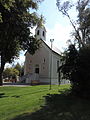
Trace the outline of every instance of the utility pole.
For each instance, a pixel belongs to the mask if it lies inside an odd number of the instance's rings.
[[[51,45],[51,56],[50,60],[51,58],[50,63],[50,89],[51,91],[51,86],[52,82],[51,84],[52,76],[52,47],[54,39],[50,39]]]

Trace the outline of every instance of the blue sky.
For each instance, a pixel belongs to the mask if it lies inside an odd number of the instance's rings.
[[[56,4],[56,0],[45,0],[40,4],[39,5],[39,10],[38,8],[37,12],[40,16],[42,14],[46,20],[45,21],[45,25],[47,33],[46,40],[47,44],[50,45],[50,39],[54,39],[53,46],[57,47],[59,49],[62,51],[65,49],[67,45],[66,42],[70,37],[70,33],[72,30],[72,26],[70,24],[69,20],[65,17],[59,12],[57,7]],[[20,63],[21,64],[25,61],[25,57],[23,52],[21,50],[20,56],[18,60],[15,60],[15,61]],[[72,18],[75,18],[76,14],[75,10],[73,9],[72,11],[71,9],[70,16],[72,16]],[[73,0],[74,2],[77,0]],[[60,0],[63,1],[65,0]]]
[[[70,40],[70,32],[72,32],[72,27],[67,17],[63,16],[58,10],[57,6],[56,5],[56,0],[44,0],[39,7],[38,13],[41,14],[43,14],[46,20],[45,26],[47,31],[47,38],[46,40],[48,41],[46,41],[49,45],[50,43],[50,39],[52,39],[53,37],[54,41],[53,45],[62,51],[66,48],[67,45],[66,42],[69,38]],[[75,9],[74,7],[69,13],[70,13],[71,18],[74,18],[75,19],[76,14]],[[78,0],[73,0],[73,2],[75,2]],[[62,2],[66,0],[61,0]]]
[[[58,10],[57,6],[56,5],[56,0],[44,0],[44,2],[42,2],[39,6],[39,8],[37,12],[40,14],[41,14],[45,17],[46,21],[46,24],[45,24],[47,28],[53,29],[53,28],[56,23],[56,22],[60,22],[60,24],[67,25],[68,21],[67,23],[67,19],[65,23],[64,19]]]
[[[51,29],[53,29],[54,24],[55,26],[56,21],[59,21],[60,20],[60,16],[56,5],[56,0],[45,0],[44,3],[43,1],[39,7],[38,13],[43,15],[44,16],[46,20],[46,25],[45,23],[46,27],[47,27]]]

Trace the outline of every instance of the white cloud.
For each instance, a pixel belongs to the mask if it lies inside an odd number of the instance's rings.
[[[53,45],[60,49],[61,50],[63,50],[64,47],[65,49],[67,45],[66,44],[67,40],[70,39],[70,33],[72,30],[72,26],[70,25],[64,26],[60,25],[62,24],[56,23],[53,29],[51,29],[47,28],[47,41],[50,45],[50,39],[54,39],[54,41]]]

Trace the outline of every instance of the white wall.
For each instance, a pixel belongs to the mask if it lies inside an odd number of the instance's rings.
[[[34,74],[35,72],[35,65],[38,64],[39,66],[39,78],[41,83],[50,83],[50,78],[53,79],[51,80],[52,84],[58,84],[58,79],[57,66],[57,62],[58,60],[60,64],[60,55],[56,54],[57,53],[52,52],[52,74],[50,74],[51,70],[51,50],[45,45],[46,44],[42,42],[42,45],[40,49],[36,51],[37,52],[33,55],[28,54],[30,53],[26,53],[25,66],[25,74]],[[27,81],[29,81],[28,79]]]
[[[58,74],[57,69],[58,71],[57,65],[57,61],[59,61],[59,66],[60,64],[60,55],[57,54],[53,52],[52,55],[52,68],[51,81],[52,84],[58,84]],[[51,60],[51,59],[50,58],[50,60]]]
[[[33,55],[28,54],[30,53],[26,53],[25,66],[25,74],[28,74],[35,73],[35,65],[38,64],[39,66],[39,76],[41,77],[48,78],[49,76],[49,48],[48,50],[47,45],[46,47],[44,43],[42,43],[42,45],[40,49],[36,51],[37,52]],[[42,81],[43,83],[43,80]]]

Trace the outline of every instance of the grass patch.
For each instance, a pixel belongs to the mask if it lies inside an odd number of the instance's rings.
[[[48,94],[55,94],[57,93],[58,95],[58,86],[54,85],[53,87],[52,85],[52,90],[49,90],[49,86],[47,85],[44,85],[40,86],[36,86],[20,87],[0,87],[0,120],[11,120],[11,119],[16,117],[16,116],[28,113],[31,113],[36,111],[42,108],[40,107],[45,104],[45,99],[42,97],[45,96]],[[63,89],[68,87],[70,86],[65,85],[59,88]],[[20,118],[16,119],[18,120]]]
[[[47,85],[42,85],[44,86],[39,86],[21,87],[0,87],[0,120],[90,120],[90,104],[89,100],[83,99],[78,98],[67,94],[67,90],[71,87],[68,85],[61,85],[59,88],[59,93],[58,90],[58,86],[54,85],[52,86],[52,90],[49,90],[49,86]],[[66,92],[63,92],[64,91]]]

